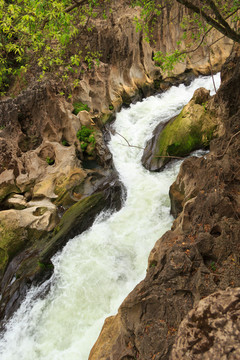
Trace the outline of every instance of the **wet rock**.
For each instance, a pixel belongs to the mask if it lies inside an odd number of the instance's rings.
[[[7,227],[7,238],[10,251],[13,251],[14,239],[18,242],[14,253],[15,257],[8,255],[6,246],[1,248],[1,239],[0,242],[0,255],[4,261],[4,268],[0,274],[4,275],[1,283],[0,318],[8,318],[17,309],[31,284],[38,284],[50,277],[53,271],[53,267],[50,258],[59,250],[64,246],[69,239],[81,233],[90,227],[99,213],[105,210],[119,210],[123,201],[122,197],[123,193],[121,185],[116,176],[101,182],[96,190],[97,192],[79,201],[65,212],[60,221],[52,233],[46,235],[47,226],[41,222],[48,216],[49,210],[49,206],[44,208],[44,201],[36,203],[32,202],[32,207],[18,212],[20,217],[19,221],[23,224],[24,218],[22,215],[24,211],[32,211],[32,218],[29,213],[27,218],[30,224],[24,224],[24,227],[14,228],[13,233],[9,234],[9,224]],[[24,231],[24,238],[19,236],[19,231]],[[0,215],[5,213],[9,220],[9,213],[0,212]],[[54,204],[52,207],[56,210]],[[14,212],[13,209],[8,211]]]
[[[207,103],[210,98],[209,91],[203,88],[196,90],[191,100],[183,109],[180,114],[172,119],[166,124],[160,125],[155,129],[153,138],[148,142],[143,154],[142,161],[143,165],[150,171],[158,171],[164,168],[165,165],[175,157],[183,157],[190,154],[194,150],[208,147],[211,139],[217,134],[219,124],[215,117],[210,112],[207,108]]]

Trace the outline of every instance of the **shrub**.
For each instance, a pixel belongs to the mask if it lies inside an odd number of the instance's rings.
[[[73,113],[73,114],[77,115],[80,111],[85,111],[83,110],[89,111],[90,109],[87,104],[83,104],[82,102],[77,102],[73,103],[74,108]]]
[[[89,137],[92,134],[93,130],[86,127],[87,126],[82,126],[82,127],[79,131],[78,129],[77,135],[76,135],[80,142],[81,141],[86,141]]]
[[[76,135],[79,141],[80,141],[81,147],[82,150],[85,151],[89,143],[90,145],[90,142],[93,146],[92,147],[94,151],[96,141],[93,133],[93,129],[90,129],[85,126],[81,126],[83,127],[79,130],[78,131]]]

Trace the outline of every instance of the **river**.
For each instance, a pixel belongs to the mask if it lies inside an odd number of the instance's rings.
[[[97,338],[106,317],[115,313],[123,300],[139,281],[144,278],[149,252],[161,235],[170,228],[173,220],[169,213],[169,204],[168,191],[178,172],[180,163],[176,161],[160,173],[151,173],[142,167],[141,162],[142,150],[136,147],[128,147],[126,142],[118,133],[125,137],[131,145],[142,147],[151,135],[158,122],[165,121],[178,113],[191,98],[195,90],[202,86],[213,91],[213,83],[210,77],[197,78],[190,86],[173,87],[162,95],[152,96],[118,113],[114,126],[117,133],[112,137],[109,146],[113,155],[114,163],[127,190],[127,198],[122,209],[112,214],[106,213],[101,214],[89,230],[69,241],[62,251],[54,256],[53,261],[55,268],[52,278],[38,288],[33,287],[19,309],[8,323],[6,332],[0,338],[0,360],[87,360],[90,350]],[[46,296],[39,296],[47,285],[50,285],[50,290]],[[220,82],[220,76],[216,75],[215,80],[218,87]]]

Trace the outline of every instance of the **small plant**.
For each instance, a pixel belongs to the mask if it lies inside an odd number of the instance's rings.
[[[41,261],[38,261],[38,265],[42,270],[53,269],[54,268],[53,264],[49,263],[49,264],[42,263]]]
[[[46,161],[48,164],[49,165],[53,165],[55,161],[54,160],[54,159],[49,158],[51,157],[46,157]]]
[[[69,145],[68,141],[64,139],[62,141],[62,145],[68,147]]]
[[[93,129],[90,129],[85,126],[81,126],[83,127],[79,130],[78,131],[76,135],[78,139],[80,142],[82,151],[85,151],[90,143],[91,145],[92,143],[92,150],[94,150],[96,141],[93,133]]]
[[[210,266],[212,270],[212,271],[216,271],[216,266],[214,261],[212,261],[210,265]]]
[[[74,108],[73,113],[73,114],[77,115],[80,111],[84,111],[84,110],[89,112],[90,109],[87,104],[83,104],[82,102],[77,102],[73,103]]]
[[[150,265],[151,269],[152,267],[156,267],[157,266],[157,262],[155,261],[153,261]]]
[[[109,110],[111,111],[114,110],[114,107],[111,103],[109,106]]]
[[[206,114],[207,111],[207,103],[202,103],[202,105]]]

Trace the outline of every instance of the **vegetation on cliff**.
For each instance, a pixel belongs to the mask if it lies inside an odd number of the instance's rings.
[[[54,0],[48,1],[34,0],[30,1],[26,0],[8,1],[0,0],[0,87],[2,94],[7,89],[12,75],[23,77],[26,71],[37,74],[41,79],[47,71],[56,73],[64,80],[68,80],[70,73],[77,87],[79,74],[87,67],[91,69],[94,64],[98,64],[101,57],[101,51],[92,47],[90,35],[90,41],[84,41],[86,32],[91,35],[97,21],[103,21],[110,17],[114,0],[81,0],[77,1],[69,0]],[[180,40],[174,53],[168,54],[156,52],[154,56],[155,61],[164,69],[172,69],[176,61],[180,61],[188,52],[194,51],[194,45],[198,47],[203,43],[206,36],[213,27],[221,33],[236,42],[240,42],[240,35],[235,25],[239,19],[238,11],[240,7],[239,0],[215,1],[202,1],[200,5],[199,1],[175,0],[191,11],[185,16],[182,25],[184,29],[184,36],[187,37],[187,31],[191,33],[192,40],[188,49],[182,49]],[[171,7],[174,1],[169,0],[163,3],[159,0],[132,0],[125,3],[130,6],[142,9],[141,16],[135,18],[138,29],[144,29],[149,41],[154,27],[161,13]]]

